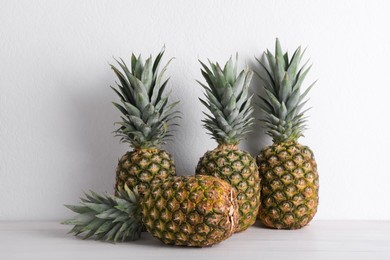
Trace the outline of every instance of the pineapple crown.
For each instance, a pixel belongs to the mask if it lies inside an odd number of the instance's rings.
[[[274,55],[268,50],[264,53],[269,66],[258,59],[257,60],[265,72],[265,76],[260,75],[260,73],[256,73],[263,83],[264,95],[259,95],[260,101],[259,106],[265,115],[262,120],[267,128],[267,134],[272,137],[274,142],[296,141],[301,136],[303,136],[303,132],[306,128],[307,117],[304,117],[305,112],[311,108],[301,111],[308,100],[304,100],[305,97],[316,82],[314,82],[301,94],[301,86],[311,67],[306,68],[307,62],[301,68],[298,68],[305,50],[301,53],[301,47],[298,47],[290,60],[287,52],[283,54],[279,40],[276,38],[275,51]]]
[[[86,198],[81,198],[81,205],[64,205],[69,209],[79,214],[72,219],[67,220],[61,223],[74,226],[70,233],[75,235],[84,234],[84,239],[94,236],[96,240],[114,241],[113,242],[119,241],[136,240],[140,238],[142,227],[141,210],[139,206],[139,195],[137,189],[131,191],[126,185],[124,189],[119,188],[117,196],[115,196],[104,194],[98,194],[90,190],[90,194],[85,193]]]
[[[118,88],[111,87],[120,98],[120,103],[113,102],[123,115],[121,116],[122,122],[116,122],[120,127],[115,131],[116,135],[121,137],[121,141],[130,143],[135,148],[155,148],[166,141],[171,136],[169,127],[178,124],[172,124],[171,120],[180,117],[176,114],[180,112],[172,110],[180,102],[169,103],[169,98],[170,92],[165,94],[167,85],[169,78],[163,81],[163,76],[171,59],[163,68],[159,73],[160,62],[165,50],[164,47],[154,60],[151,55],[144,64],[140,54],[137,58],[133,53],[131,59],[131,71],[122,59],[116,60],[122,71],[121,71],[113,65],[110,65],[120,82],[116,84]]]
[[[249,132],[249,128],[253,123],[253,118],[252,116],[253,108],[251,104],[252,95],[249,96],[248,90],[253,74],[251,70],[242,70],[237,76],[237,63],[238,55],[236,55],[236,62],[233,63],[232,56],[222,69],[218,63],[213,63],[209,61],[210,68],[200,61],[202,67],[201,72],[208,85],[198,82],[205,90],[205,99],[199,99],[208,109],[212,115],[205,113],[206,119],[202,120],[204,126],[209,132],[213,139],[217,141],[219,145],[226,144],[237,145],[245,136]]]

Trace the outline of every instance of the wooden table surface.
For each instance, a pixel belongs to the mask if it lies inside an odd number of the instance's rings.
[[[152,237],[147,233],[143,233],[141,239],[135,242],[119,243],[115,244],[91,240],[83,240],[66,234],[71,226],[64,226],[56,222],[0,222],[0,260],[37,259],[41,260],[100,259],[110,260],[117,259],[135,259],[139,260],[158,259],[181,259],[190,260],[221,259],[225,260],[268,259],[297,259],[301,260],[308,259],[312,260],[321,259],[331,260],[364,259],[377,260],[382,259],[390,260],[390,221],[314,221],[308,226],[299,230],[277,230],[267,229],[258,224],[241,233],[236,234],[221,243],[208,248],[190,248],[167,246]]]

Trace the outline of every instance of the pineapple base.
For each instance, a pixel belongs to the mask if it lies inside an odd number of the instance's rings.
[[[239,150],[236,146],[227,145],[223,146],[220,146],[213,150],[207,152],[200,160],[195,171],[197,175],[208,175],[218,177],[230,183],[237,193],[237,198],[239,210],[239,222],[236,232],[244,231],[256,221],[256,218],[260,204],[260,180],[255,159],[247,152]]]
[[[313,218],[317,211],[318,203],[319,178],[317,170],[317,165],[313,153],[309,147],[300,144],[296,142],[286,142],[271,145],[262,150],[257,158],[260,176],[262,180],[261,197],[261,204],[258,217],[265,226],[278,229],[298,229],[303,227],[309,223]]]
[[[137,149],[139,150],[134,150],[123,155],[119,161],[116,171],[116,180],[115,189],[117,193],[119,188],[124,188],[125,184],[131,189],[133,189],[137,186],[140,194],[142,194],[149,188],[150,184],[176,175],[175,170],[175,165],[172,156],[167,152],[163,150],[153,149]]]
[[[210,246],[230,237],[235,232],[238,216],[238,206],[235,197],[235,191],[228,183],[220,179],[208,176],[187,176],[171,178],[162,182],[151,184],[151,189],[147,191],[141,201],[142,220],[148,231],[156,238],[167,244],[180,246],[203,247]]]

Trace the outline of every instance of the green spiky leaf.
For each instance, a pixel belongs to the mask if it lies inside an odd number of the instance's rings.
[[[205,99],[200,99],[201,103],[210,111],[210,114],[205,114],[208,119],[202,120],[205,128],[212,137],[220,144],[238,144],[246,135],[253,120],[252,115],[251,96],[248,98],[248,91],[252,76],[252,72],[248,70],[244,70],[237,74],[237,61],[233,62],[232,56],[222,68],[218,63],[209,62],[209,67],[200,61],[202,68],[201,72],[207,84],[198,81],[205,91]]]
[[[125,116],[122,118],[123,122],[119,122],[120,127],[115,132],[116,136],[121,137],[121,141],[129,143],[135,148],[153,148],[166,142],[167,129],[172,125],[167,118],[172,118],[175,112],[169,104],[177,104],[177,102],[169,103],[169,97],[170,93],[166,91],[168,80],[167,78],[164,82],[163,77],[168,65],[172,59],[159,71],[160,64],[165,50],[164,47],[154,60],[152,55],[143,63],[141,56],[136,57],[133,53],[131,56],[131,71],[122,59],[116,61],[119,66],[118,68],[113,65],[111,67],[118,79],[117,88],[111,87],[119,97],[121,101],[120,103],[113,102],[114,106]]]
[[[283,54],[280,41],[276,38],[275,49],[274,55],[268,49],[264,54],[268,64],[266,64],[259,59],[257,59],[263,72],[256,73],[263,82],[264,95],[259,96],[260,101],[258,105],[264,113],[264,119],[262,120],[268,130],[267,133],[273,138],[274,142],[295,141],[302,135],[305,128],[306,120],[301,120],[305,111],[300,112],[303,107],[306,103],[304,99],[315,83],[313,83],[301,94],[301,87],[311,67],[306,68],[307,61],[304,65],[300,66],[300,62],[305,51],[301,52],[301,47],[298,47],[290,59],[287,52]],[[268,76],[263,77],[264,73]]]
[[[124,189],[119,188],[117,197],[115,196],[104,194],[98,194],[92,191],[88,194],[86,192],[86,198],[82,199],[81,205],[66,205],[66,207],[78,214],[73,218],[62,222],[62,224],[75,226],[68,232],[75,235],[83,234],[83,239],[94,237],[98,240],[103,240],[116,242],[117,241],[134,240],[139,239],[142,228],[142,219],[139,203],[139,195],[137,190],[132,191],[126,185]]]

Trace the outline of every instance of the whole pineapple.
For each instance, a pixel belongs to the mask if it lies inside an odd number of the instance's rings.
[[[234,63],[231,57],[222,70],[218,63],[215,64],[210,62],[211,69],[201,62],[203,69],[201,71],[208,85],[201,84],[205,91],[206,100],[200,99],[201,102],[207,107],[211,114],[204,114],[208,117],[203,120],[204,126],[218,143],[218,147],[211,151],[206,152],[199,162],[196,169],[196,174],[210,175],[218,177],[230,183],[236,189],[239,209],[239,221],[237,232],[245,230],[255,222],[260,202],[260,181],[255,159],[247,152],[238,149],[238,143],[249,131],[249,127],[253,123],[251,102],[252,96],[248,96],[248,89],[253,74],[251,71],[243,70],[237,76],[237,62]]]
[[[121,141],[128,143],[133,147],[133,151],[126,153],[119,161],[116,171],[116,180],[115,189],[118,190],[126,184],[132,189],[138,185],[140,193],[149,187],[150,183],[175,175],[175,165],[172,156],[166,151],[158,149],[170,135],[169,132],[170,121],[174,119],[177,112],[173,110],[174,106],[179,102],[169,103],[169,94],[165,93],[168,80],[163,80],[163,76],[168,64],[159,72],[159,68],[162,57],[164,53],[164,48],[154,60],[151,55],[143,64],[141,56],[137,58],[133,53],[131,59],[131,69],[129,69],[123,60],[117,62],[121,70],[112,65],[111,67],[120,81],[117,84],[117,88],[112,88],[120,98],[120,104],[113,103],[120,111],[123,115],[121,117],[122,121],[117,123],[121,126],[116,130],[116,134],[121,137]]]
[[[124,189],[119,188],[117,196],[100,195],[93,192],[86,194],[87,198],[82,200],[82,206],[66,206],[70,209],[79,214],[72,219],[63,222],[63,224],[74,225],[70,233],[76,235],[84,233],[84,239],[93,236],[99,240],[116,241],[135,240],[140,238],[143,223],[152,235],[166,244],[175,245],[201,247],[213,245],[226,239],[232,235],[236,227],[238,215],[238,207],[234,190],[226,181],[210,176],[188,176],[184,177],[172,177],[160,182],[151,183],[149,190],[145,191],[143,196],[139,197],[137,191],[133,192],[125,185]]]
[[[303,55],[300,46],[289,60],[288,53],[282,54],[280,43],[276,38],[276,45],[275,56],[267,50],[265,54],[269,66],[258,60],[265,72],[266,77],[259,75],[262,80],[265,94],[259,97],[261,101],[259,105],[264,113],[263,121],[267,129],[267,134],[273,138],[273,145],[264,148],[257,157],[260,176],[262,180],[261,197],[261,204],[259,212],[259,217],[263,224],[268,227],[280,229],[298,229],[308,224],[317,212],[319,181],[317,166],[313,153],[309,147],[299,144],[297,140],[304,133],[306,120],[305,113],[302,109],[306,103],[305,97],[315,82],[301,94],[301,86],[310,68],[305,68],[306,64],[298,68]]]

